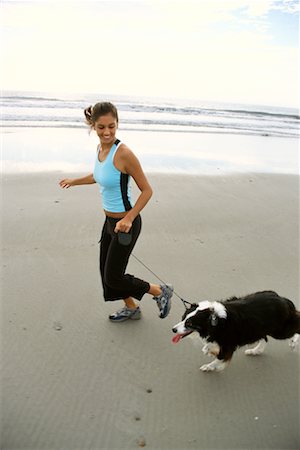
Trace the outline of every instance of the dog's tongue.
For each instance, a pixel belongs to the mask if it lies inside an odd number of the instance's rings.
[[[172,342],[175,344],[179,342],[182,336],[182,334],[177,334],[172,338]]]

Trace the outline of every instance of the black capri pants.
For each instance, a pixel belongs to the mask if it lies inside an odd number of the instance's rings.
[[[129,258],[140,233],[142,222],[139,214],[133,222],[130,232],[131,239],[129,244],[125,245],[119,242],[118,233],[114,232],[116,224],[120,219],[112,218],[107,216],[103,226],[100,242],[100,271],[103,289],[104,301],[113,301],[132,297],[139,300],[149,291],[150,287],[149,283],[133,276],[125,273]]]

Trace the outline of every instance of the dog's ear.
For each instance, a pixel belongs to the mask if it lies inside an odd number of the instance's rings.
[[[196,309],[198,305],[194,303],[191,304],[190,302],[189,306],[186,306],[185,304],[185,313],[188,314]]]
[[[195,310],[198,306],[198,304],[194,303],[190,304],[190,305],[188,309],[191,310]]]
[[[188,306],[187,308],[185,304],[185,310],[182,316],[182,320],[184,320],[187,315],[192,312],[196,309],[198,305],[193,303],[194,304],[190,304],[189,308]]]

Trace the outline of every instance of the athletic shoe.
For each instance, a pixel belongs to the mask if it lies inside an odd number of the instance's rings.
[[[165,285],[160,285],[162,292],[159,296],[153,297],[157,304],[160,312],[159,317],[163,319],[164,318],[168,316],[171,306],[171,298],[173,294],[173,286],[170,284],[163,284]]]
[[[141,311],[139,307],[135,308],[136,309],[131,309],[126,306],[125,305],[122,309],[110,315],[109,318],[112,322],[122,322],[130,319],[133,320],[139,320],[141,317]]]

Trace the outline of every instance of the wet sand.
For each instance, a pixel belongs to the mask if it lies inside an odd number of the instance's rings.
[[[159,319],[156,305],[148,295],[141,302],[143,320],[111,324],[106,317],[121,304],[104,304],[98,271],[98,243],[103,217],[97,186],[76,187],[63,192],[58,186],[60,173],[33,174],[3,176],[2,248],[2,417],[3,421],[1,449],[43,450],[132,449],[144,447],[152,449],[299,449],[299,349],[292,353],[287,343],[270,339],[264,355],[257,357],[245,356],[242,348],[236,352],[230,366],[223,373],[202,373],[198,368],[210,359],[202,354],[201,347],[188,339],[173,346],[171,328],[181,317],[183,306],[175,295],[170,315],[164,320]],[[162,279],[173,283],[177,293],[189,301],[214,300],[270,288],[294,301],[299,308],[299,225],[298,221],[299,177],[291,175],[244,174],[228,176],[199,176],[149,175],[155,194],[143,214],[143,230],[133,254]],[[159,281],[133,256],[128,271],[151,282]]]

